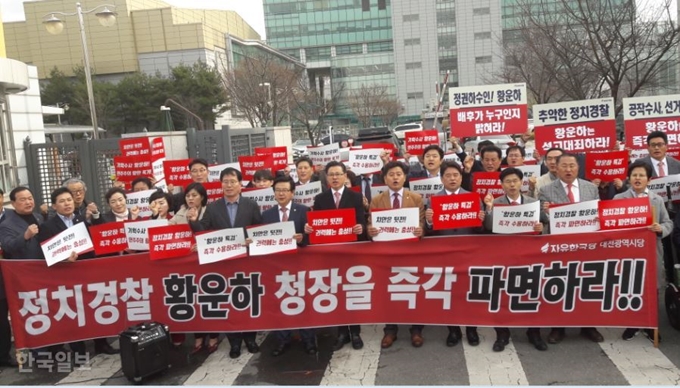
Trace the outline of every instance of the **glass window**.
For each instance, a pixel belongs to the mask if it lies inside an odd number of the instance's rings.
[[[411,46],[420,45],[420,38],[412,38],[410,39],[405,39],[404,42],[404,46]]]
[[[478,64],[482,64],[491,63],[492,61],[492,57],[490,56],[482,56],[480,57],[475,57],[475,63]]]
[[[370,0],[362,0],[362,11],[365,12],[370,11]]]
[[[407,99],[422,99],[423,97],[423,92],[416,92],[412,93],[407,93]]]
[[[378,9],[381,10],[385,10],[386,8],[386,0],[378,0]]]
[[[489,7],[486,7],[482,8],[477,8],[473,9],[473,16],[489,15],[490,13],[490,9]]]
[[[474,39],[476,40],[480,40],[491,39],[491,32],[483,32],[479,33],[475,33],[474,35]]]
[[[422,62],[411,62],[405,64],[406,66],[406,70],[422,69]]]

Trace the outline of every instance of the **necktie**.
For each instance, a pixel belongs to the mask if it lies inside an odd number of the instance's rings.
[[[575,199],[572,190],[573,185],[572,184],[568,184],[567,187],[567,195],[570,202],[573,203],[575,202]]]
[[[287,210],[289,210],[285,207],[283,207],[280,209],[283,214],[282,213],[281,221],[284,222],[288,221],[288,215]]]
[[[364,195],[369,203],[371,202],[371,179],[368,177],[364,177],[363,180],[365,185],[364,190]]]
[[[664,167],[664,162],[662,161],[661,160],[658,164],[658,173],[659,177],[665,177],[666,175]]]
[[[339,206],[341,195],[339,192],[335,192],[334,194],[335,198],[335,204],[336,208],[339,208]]]
[[[393,195],[394,197],[393,201],[392,208],[397,209],[395,208],[400,208],[399,195],[398,193],[394,193]]]
[[[515,206],[513,205],[518,205],[520,204],[516,201],[512,201],[511,204],[511,205]]]

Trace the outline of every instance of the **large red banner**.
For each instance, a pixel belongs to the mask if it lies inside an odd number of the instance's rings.
[[[427,238],[419,242],[392,242],[388,247],[370,242],[311,246],[299,249],[297,254],[263,256],[199,265],[195,254],[175,259],[151,261],[146,253],[80,261],[48,267],[40,260],[1,260],[17,349],[31,348],[97,337],[114,336],[130,325],[151,320],[168,324],[173,332],[222,332],[383,323],[517,327],[657,327],[656,235],[644,228],[561,236],[459,236]],[[487,247],[512,247],[512,254],[506,249],[491,249]]]

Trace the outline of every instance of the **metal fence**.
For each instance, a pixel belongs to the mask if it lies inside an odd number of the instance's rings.
[[[79,178],[86,182],[88,189],[85,199],[95,202],[104,211],[109,210],[104,197],[113,184],[111,178],[114,174],[113,158],[120,155],[118,138],[110,139],[84,140],[70,142],[35,144],[25,141],[24,148],[27,152],[27,161],[29,185],[34,193],[37,206],[50,203],[50,193],[61,185],[69,178]],[[272,128],[231,129],[226,127],[221,130],[208,130],[198,131],[191,129],[187,131],[187,158],[204,158],[211,164],[238,162],[238,156],[253,154],[253,148],[274,145]]]

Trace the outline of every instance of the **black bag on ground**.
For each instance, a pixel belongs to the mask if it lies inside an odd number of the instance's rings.
[[[169,359],[170,345],[170,337],[167,326],[156,322],[148,322],[133,326],[120,333],[119,337],[120,351],[122,370],[126,378],[132,382],[139,383],[142,379],[154,374],[167,370],[170,366]]]

